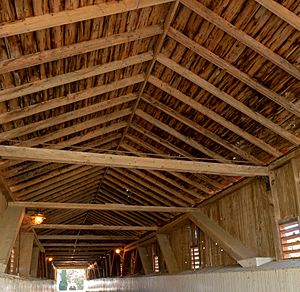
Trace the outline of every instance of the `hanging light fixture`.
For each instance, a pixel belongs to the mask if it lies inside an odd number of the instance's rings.
[[[43,223],[43,222],[46,218],[39,210],[37,211],[31,216],[31,220],[34,225],[39,225]]]

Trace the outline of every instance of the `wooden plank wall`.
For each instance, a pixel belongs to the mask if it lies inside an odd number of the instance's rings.
[[[225,196],[204,205],[202,208],[206,214],[234,237],[238,239],[246,246],[256,251],[259,256],[266,257],[276,257],[275,253],[276,239],[274,241],[275,231],[279,222],[280,222],[300,215],[300,158],[294,159],[274,170],[269,183],[266,179],[256,178],[255,179]],[[191,270],[190,246],[191,248],[191,222],[187,220],[169,231],[169,237],[180,271]],[[201,231],[200,235],[201,267],[227,266],[236,264],[236,261],[226,254],[221,247],[213,241],[205,234]],[[274,198],[277,204],[274,208]]]
[[[215,221],[234,237],[240,240],[246,246],[253,249],[261,256],[275,256],[274,252],[272,228],[269,199],[270,195],[270,191],[263,180],[259,179],[255,180],[230,194],[204,207],[203,208],[209,217]],[[220,246],[210,240],[208,236],[203,234],[201,250],[202,258],[202,264],[205,266],[220,266],[233,264],[236,262],[224,252]]]
[[[274,187],[276,190],[273,195],[275,196],[278,202],[279,210],[279,219],[284,220],[298,216],[299,216],[299,203],[300,197],[299,190],[297,186],[300,176],[299,168],[298,165],[300,165],[300,158],[292,160],[278,169],[274,170]]]

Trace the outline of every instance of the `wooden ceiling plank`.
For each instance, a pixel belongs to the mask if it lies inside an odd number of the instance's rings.
[[[42,120],[38,122],[29,124],[22,127],[18,127],[9,131],[4,132],[0,133],[0,140],[12,139],[29,134],[30,133],[34,132],[66,122],[84,116],[94,113],[102,111],[106,109],[126,103],[132,101],[136,99],[136,94],[127,94],[113,99],[107,100],[85,107],[53,117],[48,119]],[[39,141],[43,139],[43,137],[38,137],[33,140],[34,142]],[[62,129],[65,131],[69,131],[69,129]],[[31,142],[26,142],[30,145],[31,145]],[[45,142],[52,139],[42,141]],[[93,126],[94,121],[91,121]],[[55,137],[53,133],[52,134],[55,140]],[[25,140],[24,144],[27,145]],[[89,119],[88,121],[85,123],[89,123]]]
[[[131,115],[128,121],[128,125],[124,130],[123,135],[120,141],[120,145],[122,143],[129,129],[134,117],[136,111],[143,95],[144,90],[148,81],[149,76],[150,76],[156,62],[158,54],[159,54],[161,50],[168,31],[171,25],[173,19],[175,15],[180,2],[179,0],[175,0],[170,6],[169,11],[164,22],[164,26],[162,34],[159,37],[156,43],[152,59],[148,66],[147,71],[146,69],[145,79],[140,88],[139,91],[138,97],[136,101]]]
[[[274,92],[258,82],[245,73],[240,70],[204,47],[194,41],[183,34],[179,31],[173,28],[170,28],[168,35],[172,38],[186,47],[192,50],[200,56],[204,58],[220,68],[224,70],[231,75],[244,83],[250,87],[284,108],[298,117],[300,117],[300,111],[296,105],[275,92]]]
[[[134,194],[143,198],[148,202],[154,204],[155,206],[158,202],[162,204],[167,206],[171,206],[172,204],[173,203],[154,193],[150,193],[142,186],[136,181],[133,181],[126,177],[126,173],[123,177],[112,169],[111,169],[107,171],[107,174],[104,183],[105,183],[107,179],[108,181],[112,182],[120,187],[124,186]],[[157,200],[154,202],[151,200],[153,199]],[[120,186],[120,182],[122,182],[122,186]]]
[[[194,160],[193,159],[189,153],[183,150],[172,144],[166,140],[162,139],[153,133],[135,124],[131,124],[131,128],[138,132],[143,134],[143,135],[161,145],[177,154],[190,160]],[[218,189],[222,189],[223,185],[212,179],[204,175],[196,174],[194,174],[195,176],[211,185]],[[163,154],[165,153],[161,151],[157,154]],[[200,185],[199,185],[198,189],[201,189]],[[205,192],[204,188],[203,191]]]
[[[9,23],[3,24],[0,28],[0,38],[41,30],[57,26],[65,25],[87,20],[108,16],[115,14],[123,13],[135,10],[140,9],[171,2],[173,2],[169,0],[124,0],[120,1],[116,1],[106,2],[95,5],[90,5],[70,10],[64,10],[59,12],[30,17]]]
[[[27,95],[59,86],[85,79],[110,72],[146,62],[152,59],[152,53],[150,52],[145,53],[129,57],[124,59],[111,62],[82,69],[68,73],[57,75],[53,77],[32,82],[27,83],[22,85],[6,89],[0,92],[0,102],[1,102]]]
[[[158,202],[153,198],[149,196],[144,195],[140,192],[135,191],[127,182],[127,180],[122,180],[122,186],[119,184],[121,184],[119,180],[111,176],[112,171],[105,174],[107,174],[104,181],[103,182],[103,188],[101,188],[100,192],[105,192],[106,191],[110,191],[104,187],[106,186],[121,194],[124,189],[123,188],[123,187],[130,188],[130,195],[134,195],[135,196],[135,200],[138,200],[141,204],[146,205],[153,204],[151,205],[156,205]],[[160,200],[159,203],[161,203]]]
[[[276,15],[289,24],[295,28],[299,31],[300,31],[300,20],[299,16],[294,13],[277,2],[273,0],[254,0],[258,3]]]
[[[83,101],[88,99],[92,97],[99,96],[106,93],[123,88],[142,82],[144,79],[144,74],[139,74],[131,77],[126,78],[118,80],[114,82],[90,88],[77,92],[69,94],[65,96],[58,97],[39,103],[25,107],[13,110],[9,112],[1,113],[0,116],[0,123],[5,123],[26,117],[46,111],[53,109],[71,104],[79,101]]]
[[[178,112],[165,105],[154,98],[149,96],[144,95],[143,100],[167,114],[184,124],[215,142],[232,152],[240,156],[246,160],[253,163],[257,165],[263,165],[264,163],[252,155],[244,151],[238,147],[228,142],[209,130],[203,127],[197,123],[187,118]]]
[[[34,195],[35,194],[37,195],[45,192],[63,184],[69,182],[72,177],[77,176],[80,174],[85,175],[88,171],[93,170],[97,173],[101,168],[95,169],[92,167],[77,167],[79,168],[72,169],[60,175],[51,178],[42,182],[38,183],[34,185],[21,190],[15,193],[19,196],[24,196],[30,194]]]
[[[18,196],[22,196],[38,192],[44,192],[44,190],[48,190],[48,187],[53,188],[57,186],[60,186],[66,182],[73,178],[72,177],[76,175],[76,176],[80,174],[83,175],[93,168],[89,167],[77,167],[79,168],[71,169],[61,174],[44,181],[36,183],[35,185],[22,189],[14,193]],[[101,169],[97,168],[99,169],[95,169],[95,171],[99,171]]]
[[[194,197],[199,199],[203,199],[204,197],[203,195],[199,194],[198,193],[183,186],[178,183],[172,179],[171,179],[165,175],[156,171],[152,171],[148,170],[147,172],[148,172],[152,175],[157,177],[162,180],[172,185],[178,189],[185,192]],[[127,144],[124,144],[124,143],[120,146],[123,148],[134,153],[138,156],[142,156],[142,154],[135,153],[135,148]],[[132,140],[133,141],[139,145],[144,146],[138,143],[141,141],[133,137],[127,134],[126,139]],[[181,175],[176,173],[172,173],[172,176],[174,176],[180,179]],[[213,193],[213,191],[212,191],[207,188],[207,191],[209,192],[204,192],[212,195]]]
[[[261,114],[253,110],[235,98],[223,91],[216,87],[212,84],[186,68],[178,64],[174,61],[168,58],[162,54],[160,54],[157,60],[162,64],[200,87],[209,92],[231,106],[242,113],[246,115],[258,123],[272,131],[293,144],[298,145],[300,144],[300,138],[291,133],[273,122],[269,119],[265,117]]]
[[[206,6],[195,0],[180,0],[183,5],[184,5],[220,29],[224,31],[262,56],[271,62],[297,79],[300,80],[300,71],[295,66],[279,55],[274,52],[270,49],[241,30],[240,30],[230,23],[211,10],[206,7]]]
[[[163,197],[173,203],[179,206],[185,206],[188,204],[185,199],[184,201],[182,198],[178,199],[167,193],[162,191],[158,188],[152,185],[141,179],[143,175],[144,174],[139,174],[139,175],[136,173],[131,171],[118,169],[114,169],[113,171],[119,173],[119,177],[125,176],[133,181],[135,181],[142,186],[147,189],[147,192],[149,192],[149,196],[153,197],[156,196]],[[193,204],[195,202],[189,202],[189,204]]]
[[[175,204],[177,200],[177,198],[182,201],[192,205],[196,203],[192,200],[192,199],[185,195],[179,192],[174,189],[172,189],[166,185],[165,185],[156,179],[152,178],[148,174],[138,170],[132,170],[134,169],[128,170],[118,170],[118,169],[114,171],[116,171],[120,173],[129,172],[139,177],[143,185],[147,184],[148,187],[148,184],[150,189],[150,190],[154,191],[161,195],[164,193],[165,194],[169,196],[166,192],[167,192],[174,196],[174,197],[176,201],[175,202],[173,198],[173,201]],[[170,197],[170,200],[172,200],[172,197]],[[152,185],[149,184],[154,184]]]
[[[275,157],[278,157],[282,155],[282,153],[268,144],[249,133],[240,128],[231,122],[227,120],[218,114],[194,100],[168,84],[164,82],[153,76],[150,76],[149,81],[151,83],[157,87],[171,95],[186,104],[190,106],[194,109],[213,120],[229,130],[255,145],[259,148],[270,154]]]
[[[165,124],[159,120],[139,109],[135,110],[135,114],[148,122],[180,140],[201,152],[202,153],[216,161],[222,162],[225,163],[231,163],[231,161],[212,151],[206,147],[202,145],[193,139],[182,134],[171,127]]]
[[[80,168],[80,166],[73,165],[69,165],[65,167],[61,167],[43,176],[35,177],[33,177],[25,182],[24,183],[16,184],[10,186],[10,190],[13,192],[17,192],[23,190],[36,184],[38,184],[46,180],[48,180],[54,177],[56,177],[73,170]]]
[[[95,181],[95,176],[101,175],[102,173],[102,169],[100,170],[90,168],[88,169],[87,169],[83,172],[78,173],[71,177],[67,179],[63,182],[57,183],[42,190],[38,190],[32,193],[24,195],[19,197],[23,200],[27,200],[32,199],[37,200],[44,199],[60,192],[68,189],[73,186],[80,186],[81,181],[87,183],[93,180]]]
[[[158,25],[153,25],[146,27],[129,32],[125,32],[108,36],[102,38],[94,39],[56,48],[25,55],[24,56],[7,59],[0,62],[0,74],[2,74],[42,64],[66,58],[114,46],[119,45],[146,38],[155,36],[161,34],[163,30],[162,26]]]

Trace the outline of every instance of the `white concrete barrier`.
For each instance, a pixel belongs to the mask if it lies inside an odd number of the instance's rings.
[[[300,261],[292,261],[290,262],[272,263],[259,268],[241,268],[237,267],[213,269],[204,269],[198,272],[186,274],[155,276],[149,276],[125,278],[99,279],[91,281],[87,281],[87,292],[109,291],[112,292],[120,291],[133,292],[165,292],[169,291],[176,292],[236,292],[300,292]]]
[[[0,274],[0,291],[3,292],[56,292],[56,286],[54,281],[48,280],[30,279],[26,279],[10,275],[4,274]]]

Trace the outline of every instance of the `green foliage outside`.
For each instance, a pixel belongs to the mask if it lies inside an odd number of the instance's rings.
[[[66,270],[58,270],[58,279],[59,283],[58,288],[59,286],[59,291],[64,291],[68,290],[68,286],[71,284],[76,284],[77,290],[82,290],[84,289],[85,271],[82,269],[77,269],[71,270],[73,269],[70,269]]]

